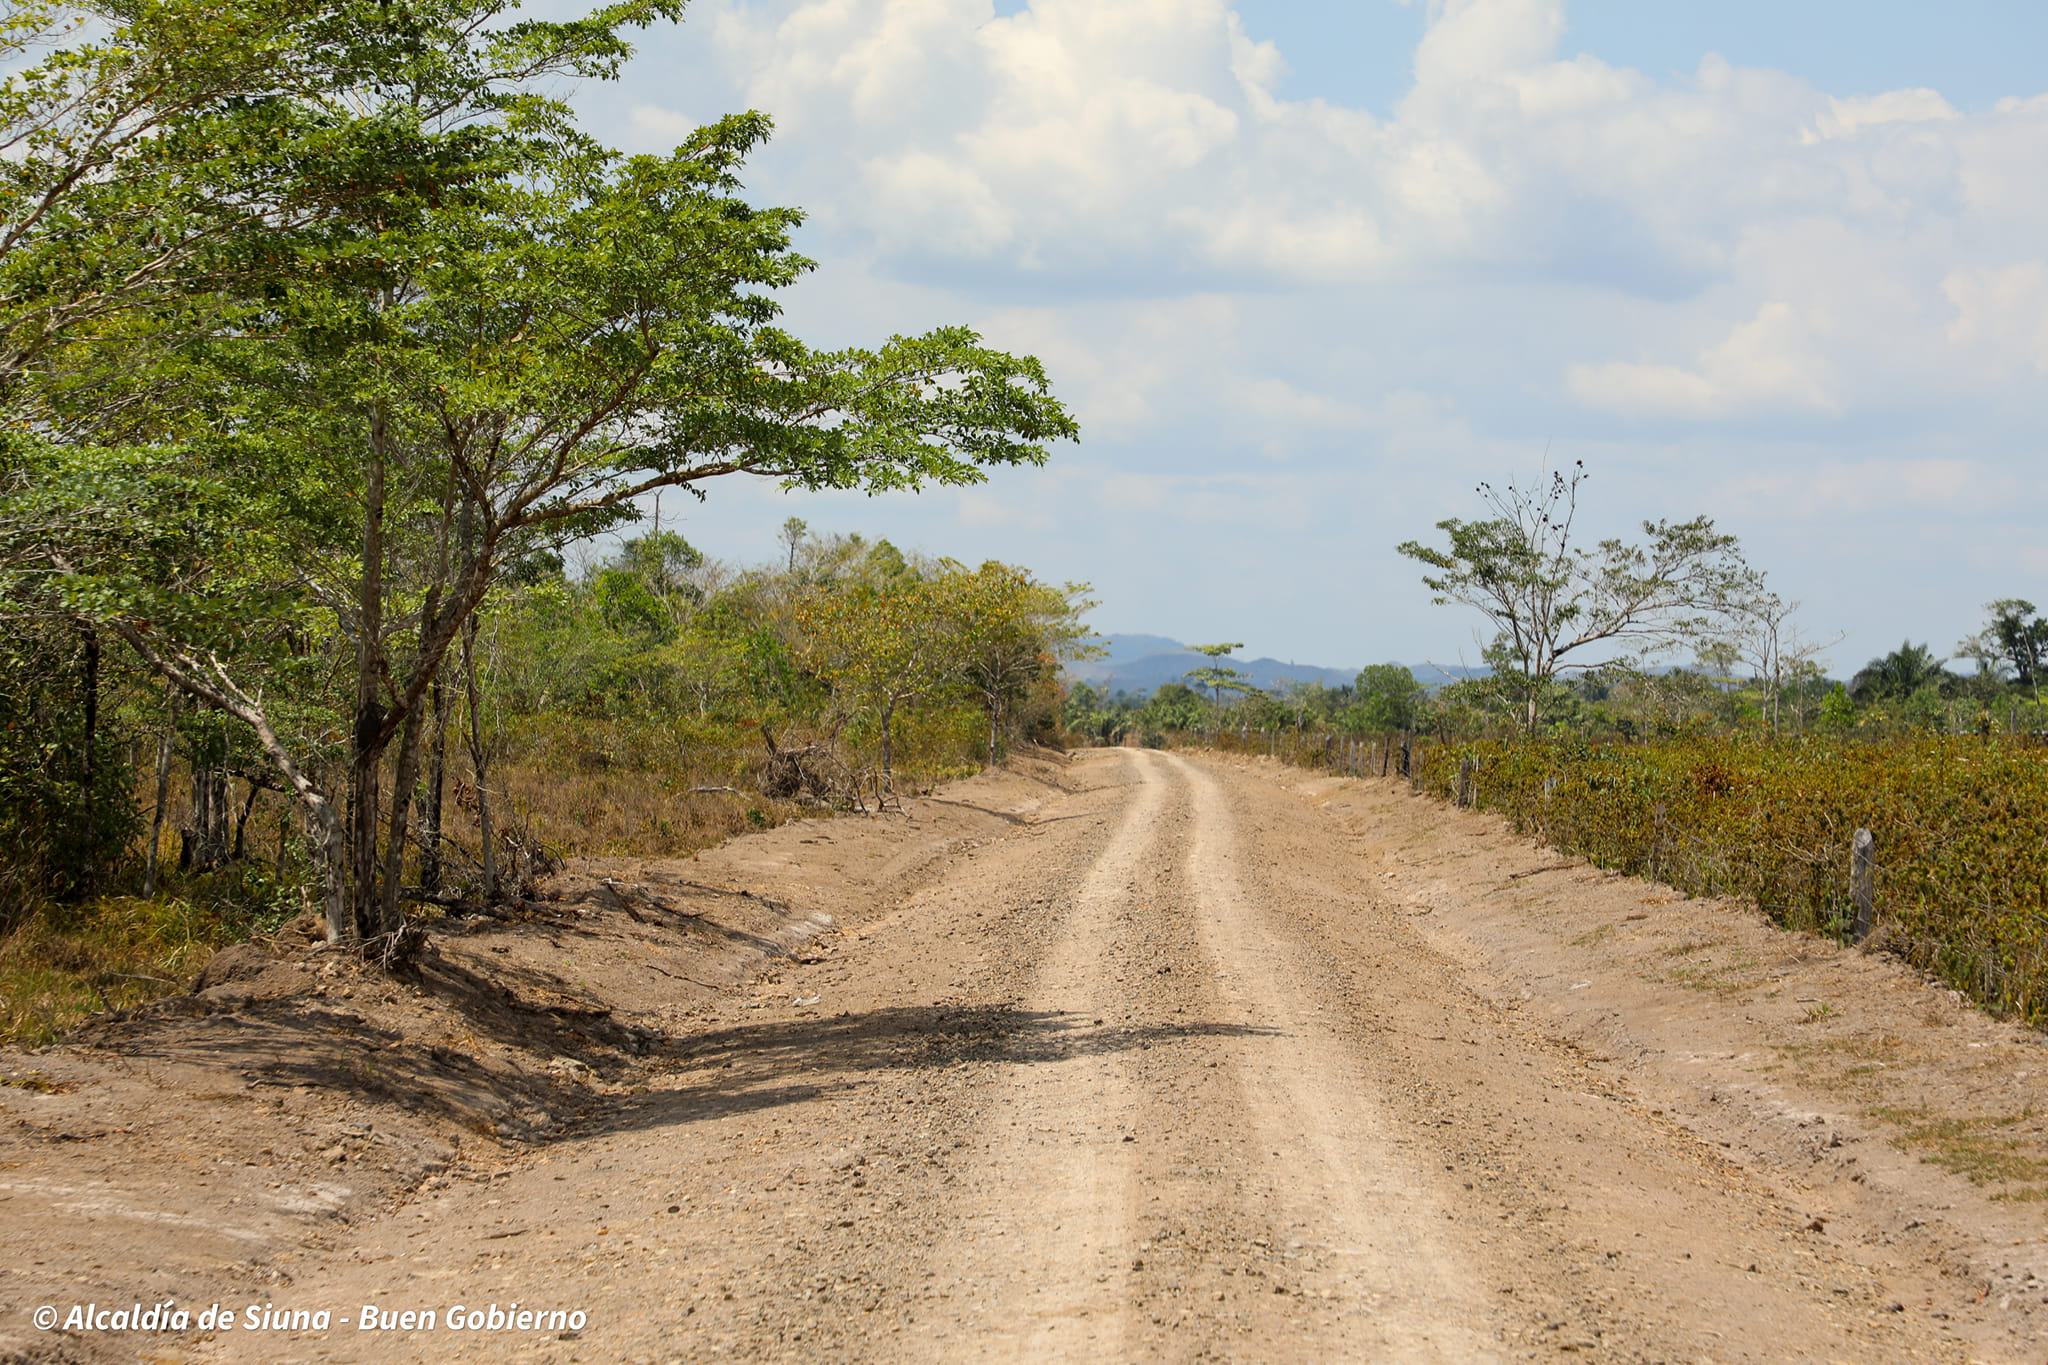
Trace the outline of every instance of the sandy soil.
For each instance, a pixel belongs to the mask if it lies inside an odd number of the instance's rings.
[[[739,840],[690,862],[585,865],[521,915],[445,934],[417,980],[385,982],[301,943],[218,962],[199,992],[33,1056],[0,1056],[0,1360],[1514,1360],[2042,1361],[2048,1310],[2048,1057],[2038,1036],[1989,1021],[1891,960],[1773,931],[1740,904],[1694,900],[1580,865],[1390,783],[1340,780],[1254,761],[1120,749],[988,775],[911,804],[910,818],[807,822]],[[177,1303],[331,1312],[326,1330],[36,1331],[35,1306]],[[449,1332],[452,1306],[514,1315],[508,1329]],[[518,1325],[533,1310],[583,1313],[580,1324]]]

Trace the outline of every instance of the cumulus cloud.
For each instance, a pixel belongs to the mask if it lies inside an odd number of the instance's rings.
[[[2007,267],[1957,271],[1944,278],[1942,288],[1958,314],[1947,332],[1949,339],[1972,356],[1973,360],[2001,378],[2027,365],[2038,373],[2048,373],[2048,261],[2036,259]]]
[[[1962,116],[1936,91],[1924,87],[1882,93],[1878,96],[1845,99],[1831,98],[1806,140],[1832,139],[1851,136],[1867,128],[1888,124],[1955,120]]]
[[[1563,357],[1551,380],[1562,394],[1604,411],[1709,418],[1783,407],[1835,412],[1863,388],[1892,393],[1900,376],[1952,370],[1957,349],[2014,333],[1991,284],[2048,217],[2048,187],[2036,170],[2048,148],[2048,100],[2011,100],[1970,119],[1929,88],[1838,98],[1782,73],[1740,69],[1710,54],[1688,78],[1660,82],[1589,56],[1559,57],[1565,0],[1434,0],[1409,91],[1389,117],[1278,96],[1286,55],[1250,34],[1226,0],[1043,0],[998,19],[987,0],[726,0],[710,27],[748,102],[773,111],[797,144],[827,224],[869,243],[885,269],[910,280],[995,271],[1052,291],[1170,295],[1232,287],[1370,286],[1415,275],[1563,282],[1681,304],[1709,297],[1722,331],[1682,348]],[[1873,311],[1874,282],[1821,266],[1817,286],[1801,243],[1817,223],[1835,232],[1853,258],[1899,271],[1918,296]],[[1882,347],[1847,323],[1856,318],[1884,329]],[[1768,284],[1784,274],[1803,277],[1795,297]],[[636,126],[662,127],[661,110],[641,107]]]
[[[695,0],[690,40],[710,53],[669,91],[643,89],[627,119],[636,147],[682,136],[685,99],[768,110],[781,131],[753,174],[758,188],[813,212],[806,248],[858,285],[806,284],[803,305],[859,336],[967,317],[1004,348],[1039,354],[1083,422],[1089,445],[1017,493],[963,495],[955,511],[974,527],[1047,529],[1097,506],[1145,513],[1154,529],[1339,517],[1343,498],[1396,497],[1416,528],[1441,515],[1469,515],[1469,482],[1527,471],[1551,437],[1611,466],[1633,462],[1627,494],[1655,516],[1719,509],[1761,517],[1856,496],[1869,518],[1920,500],[1962,511],[1991,488],[2032,509],[2045,491],[1998,478],[2035,460],[2048,342],[2048,95],[2022,91],[1983,110],[1921,87],[1852,95],[1705,53],[1689,73],[1657,78],[1594,55],[1563,55],[1567,0],[1431,0],[1408,91],[1382,113],[1285,95],[1288,57],[1222,0],[1040,0],[1000,18],[990,0]],[[1823,574],[1850,549],[1789,536],[1786,559],[1810,553]],[[1098,526],[1078,539],[1095,556],[1118,537]],[[1374,582],[1409,581],[1382,551]]]
[[[1780,406],[1830,411],[1837,406],[1826,385],[1826,363],[1816,355],[1810,334],[1792,308],[1783,302],[1769,302],[1689,367],[1655,363],[1578,364],[1570,368],[1567,381],[1573,394],[1589,405],[1621,412],[1667,414],[1702,417]]]

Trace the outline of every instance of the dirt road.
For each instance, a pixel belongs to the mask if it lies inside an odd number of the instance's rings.
[[[899,900],[843,917],[836,937],[699,1015],[654,1084],[620,1098],[585,1131],[486,1180],[426,1189],[329,1256],[293,1268],[296,1286],[343,1310],[580,1309],[583,1330],[232,1332],[193,1347],[197,1359],[834,1360],[1667,1360],[2040,1360],[2040,1204],[1990,1202],[1862,1124],[1821,1072],[1758,1071],[1770,1029],[1798,1028],[1800,982],[1834,972],[1833,1000],[1879,1005],[1905,991],[1928,1032],[2003,1059],[1995,1084],[2027,1086],[2030,1039],[1966,1013],[1893,967],[1776,934],[1739,914],[1560,862],[1481,819],[1426,805],[1399,789],[1172,754],[1112,750],[1081,757],[1062,784],[1001,788],[1001,833],[937,865]],[[1726,957],[1735,995],[1652,981],[1645,964]]]
[[[1482,817],[1413,798],[1402,783],[1345,781],[1255,761],[1119,750],[961,784],[889,821],[811,821],[737,841],[695,863],[591,867],[580,892],[532,923],[482,923],[442,941],[440,965],[408,990],[336,975],[316,948],[261,969],[275,992],[222,985],[36,1059],[38,1081],[0,1093],[1,1360],[1068,1361],[2044,1360],[2048,1072],[2038,1036],[1988,1020],[1889,960],[1774,931],[1738,904],[1696,901],[1556,857]],[[26,1330],[29,1304],[158,1298],[330,1312],[326,1328],[158,1334]]]

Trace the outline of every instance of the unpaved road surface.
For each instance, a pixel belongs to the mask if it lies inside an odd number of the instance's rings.
[[[583,1330],[233,1332],[163,1344],[162,1360],[935,1361],[2044,1360],[2048,1268],[2035,1170],[2045,1054],[2033,1036],[1983,1019],[1891,962],[1770,930],[1738,906],[1694,901],[1557,858],[1479,817],[1412,798],[1400,783],[1348,782],[1248,761],[1117,749],[1083,754],[1053,779],[998,781],[920,808],[927,826],[972,819],[975,831],[867,904],[839,903],[832,928],[749,984],[707,996],[632,1084],[618,1085],[580,1128],[470,1180],[432,1179],[318,1253],[295,1254],[277,1304],[447,1312],[450,1306],[581,1310]],[[777,831],[727,865],[794,900],[813,846],[882,861],[897,855],[845,820]],[[2007,1161],[1973,1183],[1959,1157],[1974,1132]],[[1933,1113],[1963,1125],[1946,1148],[1918,1121]]]

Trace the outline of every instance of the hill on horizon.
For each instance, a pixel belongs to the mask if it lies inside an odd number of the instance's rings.
[[[1120,690],[1145,696],[1166,682],[1184,682],[1186,673],[1212,661],[1171,637],[1121,632],[1097,637],[1094,642],[1107,650],[1105,657],[1068,663],[1064,669],[1071,678],[1113,692]],[[1329,688],[1353,684],[1360,667],[1329,667],[1261,657],[1252,659],[1233,656],[1221,662],[1248,675],[1249,682],[1263,690],[1273,690],[1284,682],[1319,683]],[[1405,666],[1424,686],[1434,687],[1484,671],[1426,664]]]

